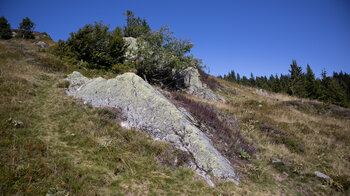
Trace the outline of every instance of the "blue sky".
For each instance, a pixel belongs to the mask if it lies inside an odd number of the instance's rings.
[[[152,29],[159,29],[162,24],[167,24],[178,37],[190,39],[195,46],[192,51],[196,58],[201,58],[210,68],[210,74],[215,75],[224,74],[233,69],[243,75],[249,76],[251,72],[256,76],[273,74],[288,73],[290,63],[294,58],[305,70],[306,64],[310,65],[318,77],[324,68],[328,73],[342,70],[350,74],[350,1],[345,0],[239,0],[223,1],[219,0],[213,1],[185,1],[179,0],[175,1],[131,0],[117,1],[59,0],[48,0],[44,1],[34,0],[29,1],[9,0],[0,0],[0,14],[6,17],[13,28],[17,28],[22,18],[29,16],[36,24],[36,30],[49,33],[55,41],[68,38],[70,32],[74,31],[88,23],[103,20],[104,24],[110,24],[111,28],[125,24],[125,18],[123,14],[127,10],[131,10],[138,16],[146,18]]]

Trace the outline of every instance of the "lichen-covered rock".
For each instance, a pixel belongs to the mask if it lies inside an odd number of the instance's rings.
[[[268,92],[262,89],[255,89],[255,93],[258,94],[268,97],[269,96]]]
[[[170,102],[159,92],[141,78],[133,73],[126,73],[115,78],[107,80],[102,78],[89,79],[85,77],[78,72],[73,72],[66,80],[72,83],[67,93],[75,97],[81,98],[87,103],[97,106],[107,106],[120,108],[126,121],[122,124],[126,126],[138,128],[144,130],[156,140],[164,140],[170,142],[178,148],[189,153],[193,159],[192,166],[198,173],[205,177],[208,183],[213,185],[208,174],[211,172],[214,176],[225,179],[231,180],[238,184],[239,179],[229,161],[216,150],[204,133],[190,122],[190,113],[185,115]]]
[[[125,54],[125,56],[128,62],[128,60],[133,60],[136,56],[136,54],[135,54],[137,51],[138,47],[137,43],[137,39],[132,37],[123,37],[124,41],[128,44],[127,50]]]
[[[226,101],[219,95],[214,93],[206,84],[202,83],[200,79],[200,75],[197,69],[190,67],[186,69],[181,71],[174,74],[175,79],[177,82],[177,86],[184,89],[186,93],[193,95],[194,95],[203,99],[216,102],[222,102]]]
[[[45,42],[41,41],[38,42],[34,44],[41,48],[45,48],[49,46],[50,45]]]

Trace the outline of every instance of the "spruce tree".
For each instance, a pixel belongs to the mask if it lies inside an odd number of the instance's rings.
[[[33,39],[35,38],[33,32],[33,31],[35,27],[35,23],[31,21],[28,17],[27,17],[22,20],[22,21],[19,25],[19,32],[17,36],[17,37],[27,39]]]
[[[315,76],[309,64],[307,64],[307,71],[305,77],[305,83],[306,97],[309,98],[313,98],[311,99],[317,98],[316,92],[317,88],[316,90]]]
[[[126,26],[124,26],[124,36],[127,37],[133,37],[135,38],[140,37],[140,36],[149,34],[151,31],[151,29],[146,20],[147,19],[142,19],[139,17],[136,18],[133,12],[129,10],[127,10],[125,14],[124,12],[124,16],[126,16]]]
[[[1,18],[0,16],[0,38],[3,39],[8,39],[12,38],[12,33],[10,25],[7,20],[3,15]]]
[[[252,87],[256,86],[256,84],[254,76],[252,72],[251,71],[249,82],[251,87],[252,85]]]
[[[302,68],[299,66],[297,64],[295,60],[293,60],[291,65],[290,66],[291,69],[289,70],[291,79],[289,85],[289,93],[292,95],[296,95],[300,97],[304,97],[306,96],[305,83],[305,78],[302,72]]]

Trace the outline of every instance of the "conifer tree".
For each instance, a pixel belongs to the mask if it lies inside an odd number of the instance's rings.
[[[307,71],[305,77],[305,83],[306,97],[309,98],[317,98],[316,91],[316,87],[315,76],[309,64],[307,64]]]
[[[3,39],[10,39],[12,37],[12,33],[10,25],[7,20],[3,15],[1,18],[0,16],[0,38]]]
[[[31,21],[28,17],[27,17],[22,20],[22,21],[19,25],[19,31],[18,35],[16,35],[17,37],[25,39],[33,39],[35,38],[33,32],[33,31],[35,27],[35,23]]]
[[[291,65],[290,66],[291,69],[289,70],[290,74],[289,93],[292,95],[296,95],[300,97],[305,97],[306,91],[305,89],[304,76],[302,72],[302,68],[299,66],[297,64],[295,60],[293,60]]]
[[[142,19],[142,21],[140,17],[135,18],[135,16],[133,12],[129,10],[128,9],[124,15],[126,16],[126,26],[124,26],[124,36],[127,37],[133,37],[135,38],[140,37],[140,36],[149,34],[151,31],[151,29],[146,20],[147,19]]]
[[[236,76],[237,83],[240,83],[241,77],[240,79],[240,75],[241,74],[237,73],[237,78]]]

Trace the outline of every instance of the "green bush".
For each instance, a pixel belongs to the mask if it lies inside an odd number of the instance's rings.
[[[136,72],[135,68],[135,64],[134,63],[126,62],[128,63],[118,64],[117,64],[113,66],[113,70],[116,74],[120,74],[128,72]]]
[[[120,27],[118,27],[113,31],[108,31],[110,27],[103,25],[102,22],[97,23],[96,21],[94,25],[88,24],[78,30],[78,32],[70,34],[70,38],[65,42],[61,40],[59,41],[57,46],[55,49],[56,54],[62,57],[67,56],[75,59],[81,62],[81,64],[89,68],[94,69],[103,69],[108,70],[112,68],[116,64],[124,62],[125,57],[124,57],[127,46],[123,39],[122,31]]]
[[[136,66],[137,74],[152,83],[171,84],[173,80],[172,76],[173,70],[181,70],[185,69],[189,67],[201,68],[201,60],[195,58],[189,54],[193,45],[187,40],[177,39],[166,25],[159,30],[151,33],[138,38],[138,48],[136,56]]]
[[[3,15],[1,18],[0,16],[0,38],[3,39],[10,39],[12,36],[11,28],[10,25],[7,20]]]

